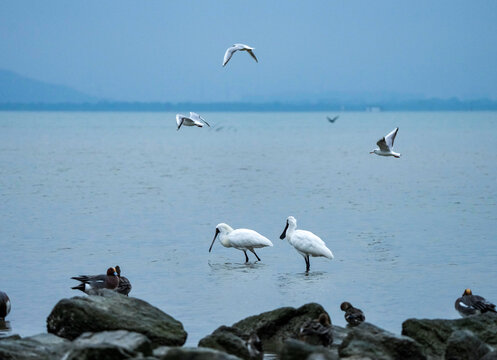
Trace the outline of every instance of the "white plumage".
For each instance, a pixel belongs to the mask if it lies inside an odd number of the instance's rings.
[[[271,248],[273,245],[271,241],[254,230],[246,229],[237,229],[235,230],[225,223],[221,223],[216,226],[216,232],[208,252],[211,252],[213,246],[217,236],[219,235],[219,240],[224,247],[231,247],[243,251],[247,262],[248,262],[247,250],[253,253],[259,262],[260,259],[253,249],[270,246]]]
[[[379,148],[374,150],[369,153],[374,153],[381,156],[393,156],[397,158],[398,158],[402,155],[399,153],[397,153],[392,150],[393,148],[395,138],[399,129],[398,127],[392,131],[384,137],[382,139],[378,140],[377,144]]]
[[[296,229],[297,225],[297,220],[292,216],[288,216],[286,226],[280,237],[282,240],[286,238],[291,245],[297,250],[297,252],[303,256],[306,262],[306,272],[308,272],[310,268],[310,263],[309,256],[318,257],[325,257],[330,259],[334,258],[333,254],[330,249],[328,249],[324,241],[316,235],[309,231]]]
[[[190,116],[188,117],[184,115],[180,114],[176,114],[176,121],[178,126],[177,129],[178,130],[183,126],[192,126],[203,127],[204,122],[207,126],[211,126],[198,114],[194,112],[190,112]]]
[[[253,52],[254,48],[248,46],[244,44],[234,44],[234,45],[226,50],[223,61],[223,67],[227,64],[233,55],[236,51],[247,51],[256,62],[258,62],[257,58]]]

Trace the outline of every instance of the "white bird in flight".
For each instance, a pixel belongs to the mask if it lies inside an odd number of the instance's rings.
[[[249,261],[246,251],[252,252],[256,257],[259,262],[260,260],[254,249],[268,246],[272,247],[273,245],[271,241],[265,237],[253,230],[247,229],[237,229],[235,230],[225,223],[221,223],[216,226],[216,231],[209,250],[210,253],[211,251],[217,236],[219,235],[219,240],[224,247],[231,247],[243,251],[245,255],[246,262]]]
[[[304,257],[306,264],[306,272],[309,272],[310,268],[310,261],[309,256],[318,257],[325,257],[332,260],[334,257],[330,249],[328,249],[324,241],[320,238],[311,232],[303,230],[297,230],[297,221],[293,216],[289,216],[286,222],[286,226],[280,237],[281,240],[287,238],[288,241],[296,250],[300,254]]]
[[[203,127],[204,122],[207,126],[211,127],[210,126],[201,116],[196,113],[192,112],[190,112],[190,116],[188,117],[184,115],[180,114],[176,114],[176,121],[178,126],[177,129],[178,130],[183,126],[192,126]]]
[[[227,64],[235,52],[239,50],[242,51],[247,51],[256,62],[258,62],[258,61],[253,51],[255,49],[244,44],[234,44],[233,46],[227,49],[225,54],[224,57],[223,63],[223,67]]]
[[[370,155],[374,153],[381,156],[393,156],[397,158],[400,158],[401,154],[397,153],[392,150],[394,143],[395,138],[399,129],[398,127],[397,127],[387,135],[381,139],[377,142],[378,149],[374,149],[374,150],[370,152]]]

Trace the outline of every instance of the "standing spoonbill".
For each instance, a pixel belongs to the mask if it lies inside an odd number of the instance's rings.
[[[286,222],[286,226],[280,237],[281,240],[287,238],[288,241],[296,250],[300,254],[304,257],[306,264],[306,272],[309,272],[310,268],[310,261],[309,256],[317,257],[322,256],[330,259],[334,258],[333,254],[326,246],[325,242],[320,238],[311,232],[303,230],[297,230],[297,221],[293,216],[289,216]]]
[[[211,251],[217,236],[219,235],[219,240],[224,247],[233,247],[244,252],[246,261],[249,262],[249,260],[246,252],[247,250],[253,253],[256,257],[258,261],[261,261],[254,249],[257,248],[261,248],[269,246],[272,247],[273,245],[271,241],[265,237],[253,230],[247,229],[235,229],[235,230],[225,223],[221,223],[216,226],[216,231],[209,250],[210,253]]]
[[[378,140],[377,145],[379,148],[375,149],[369,153],[372,154],[376,154],[382,156],[393,156],[396,158],[400,158],[401,154],[397,153],[392,150],[394,143],[395,138],[399,129],[398,127],[392,131],[388,134],[379,140]]]

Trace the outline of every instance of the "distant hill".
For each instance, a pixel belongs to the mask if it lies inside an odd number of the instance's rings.
[[[52,84],[24,77],[11,71],[3,70],[0,69],[0,104],[11,103],[23,104],[32,103],[42,103],[46,104],[65,103],[93,103],[98,101],[99,99],[83,93],[66,86]]]

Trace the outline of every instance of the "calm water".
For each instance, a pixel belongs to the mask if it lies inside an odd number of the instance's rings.
[[[345,325],[339,304],[346,299],[364,310],[369,321],[397,333],[407,317],[458,317],[452,305],[466,287],[497,302],[495,282],[497,271],[497,113],[343,113],[335,124],[328,124],[325,113],[203,113],[214,129],[184,128],[177,132],[173,113],[72,113],[0,112],[0,288],[8,293],[14,306],[9,318],[13,333],[28,335],[45,331],[45,318],[59,299],[82,294],[69,288],[76,284],[70,276],[105,272],[107,267],[119,264],[134,286],[131,295],[142,298],[182,321],[189,334],[187,344],[196,345],[199,339],[221,325],[230,324],[245,317],[281,306],[299,306],[308,302],[319,302],[329,311],[335,324]],[[254,229],[272,240],[275,246],[257,251],[263,262],[245,266],[243,253],[216,243],[211,254],[208,249],[218,222]],[[287,242],[278,239],[288,215],[296,216],[299,228],[310,230],[322,237],[335,254],[335,260],[311,258],[311,275],[304,276],[305,262]],[[368,154],[379,138],[397,126],[401,127],[394,148],[402,154],[402,159],[384,158]]]

